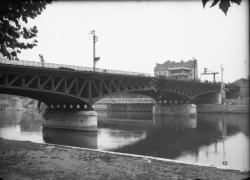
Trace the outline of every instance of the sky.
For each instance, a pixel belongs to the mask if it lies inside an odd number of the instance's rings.
[[[154,2],[150,1],[98,2],[97,1],[91,2],[54,2],[46,7],[46,10],[34,20],[29,21],[29,26],[36,25],[39,31],[37,36],[38,46],[30,50],[25,50],[20,54],[19,58],[23,60],[39,61],[39,54],[43,54],[45,62],[76,65],[93,67],[92,42],[90,31],[95,30],[98,37],[96,45],[96,54],[100,59],[97,64],[98,68],[110,69],[148,73],[153,74],[156,63],[163,63],[168,60],[174,61],[178,62],[182,60],[186,61],[196,57],[198,64],[198,71],[199,77],[203,80],[207,79],[212,81],[212,75],[208,76],[200,75],[205,67],[214,72],[221,72],[220,66],[224,66],[224,82],[232,82],[240,78],[248,76],[249,59],[248,48],[249,44],[248,29],[248,1],[243,0],[242,5],[232,4],[228,12],[227,17],[217,6],[210,8],[211,2],[203,9],[201,0],[195,1],[158,1]],[[219,81],[221,78],[221,73],[215,79]]]

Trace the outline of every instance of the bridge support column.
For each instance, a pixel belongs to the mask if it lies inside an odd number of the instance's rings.
[[[46,127],[52,128],[67,129],[71,130],[88,131],[97,131],[97,113],[94,111],[72,111],[74,112],[69,111],[67,112],[53,111],[49,109],[45,111],[44,118],[43,126]]]
[[[220,104],[224,104],[224,101],[226,97],[226,95],[225,91],[221,91],[216,94],[217,99],[217,103]]]
[[[191,115],[192,116],[197,116],[196,105],[192,104],[155,104],[153,107],[153,114],[158,115],[182,115],[187,116]]]

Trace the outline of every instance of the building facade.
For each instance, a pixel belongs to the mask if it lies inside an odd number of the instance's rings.
[[[187,61],[183,61],[183,60],[179,62],[169,61],[169,60],[162,64],[160,64],[156,63],[156,65],[154,69],[154,73],[155,77],[165,77],[174,79],[187,80],[197,79],[198,78],[198,74],[197,61],[194,57],[192,60]]]
[[[233,84],[238,85],[240,87],[239,98],[249,98],[249,76],[248,79],[242,78],[232,83]]]

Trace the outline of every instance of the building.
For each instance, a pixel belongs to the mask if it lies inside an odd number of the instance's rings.
[[[196,79],[198,78],[198,74],[197,61],[194,57],[193,59],[185,62],[183,60],[179,62],[169,61],[169,60],[162,64],[155,63],[157,64],[156,65],[154,69],[154,73],[155,77],[164,77],[176,79],[188,80],[192,79]]]
[[[248,98],[249,96],[249,77],[248,79],[242,78],[240,79],[235,81],[231,84],[238,85],[240,87],[239,98]]]

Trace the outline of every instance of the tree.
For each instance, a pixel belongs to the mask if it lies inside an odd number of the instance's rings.
[[[225,14],[226,16],[227,14],[227,12],[229,8],[231,5],[231,3],[235,3],[239,5],[241,4],[242,0],[213,0],[213,2],[211,6],[209,7],[212,7],[219,3],[219,7]],[[203,5],[203,9],[206,5],[206,3],[210,0],[202,0]]]
[[[37,41],[35,38],[37,35],[38,30],[36,26],[31,27],[27,27],[28,17],[33,19],[39,15],[45,8],[47,4],[51,3],[52,0],[7,0],[9,1],[2,2],[0,6],[0,53],[5,57],[11,60],[18,60],[17,54],[21,52],[20,49],[30,49],[37,45]]]

